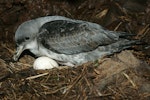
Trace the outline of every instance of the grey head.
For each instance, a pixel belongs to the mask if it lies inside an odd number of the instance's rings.
[[[31,45],[28,44],[32,44],[35,39],[36,36],[39,30],[39,27],[36,21],[34,20],[31,20],[27,21],[21,24],[16,31],[15,36],[15,40],[17,47],[17,49],[15,55],[13,57],[14,61],[17,61],[21,54],[24,50],[33,48],[35,46]]]

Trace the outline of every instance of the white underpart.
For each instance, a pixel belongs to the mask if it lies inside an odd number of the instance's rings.
[[[78,65],[89,61],[98,59],[100,57],[106,55],[104,54],[109,54],[109,51],[105,51],[105,50],[103,51],[104,47],[100,47],[92,51],[88,52],[81,53],[77,54],[70,55],[62,54],[58,54],[49,50],[38,43],[37,42],[36,40],[35,40],[31,42],[26,45],[26,48],[30,50],[31,52],[37,56],[46,56],[57,61],[59,62],[57,63],[62,62],[59,64],[63,64],[69,66],[74,66],[74,64],[77,64]],[[102,49],[103,52],[101,52]]]
[[[38,58],[34,61],[33,68],[37,70],[41,70],[50,69],[57,67],[58,67],[58,65],[56,61],[48,57],[40,57]]]
[[[68,63],[66,58],[66,61],[67,62],[61,62],[65,60],[62,58],[62,56],[63,54],[57,54],[49,51],[49,53],[47,49],[42,47],[43,46],[39,46],[39,45],[36,40],[36,39],[32,41],[30,43],[26,44],[26,49],[29,49],[30,51],[31,52],[35,55],[39,57],[42,56],[46,56],[50,58],[50,59],[54,59],[58,61],[59,64],[70,66],[72,67],[75,66],[73,63],[69,62]],[[64,55],[66,57],[68,56],[66,56]]]

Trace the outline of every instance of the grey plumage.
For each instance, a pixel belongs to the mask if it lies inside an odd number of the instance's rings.
[[[22,52],[26,49],[28,49],[34,54],[37,56],[47,56],[55,60],[71,66],[74,65],[78,65],[89,61],[93,61],[103,56],[113,54],[114,52],[118,52],[133,45],[136,41],[134,40],[126,39],[128,38],[130,34],[122,32],[116,32],[107,30],[95,23],[87,22],[88,21],[75,20],[60,16],[46,16],[48,17],[43,17],[32,20],[25,22],[19,26],[16,32],[15,36],[15,40],[18,47],[18,49],[15,55],[14,56],[14,60],[17,60]]]

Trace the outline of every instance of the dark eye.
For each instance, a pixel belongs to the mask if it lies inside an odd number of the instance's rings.
[[[25,40],[29,40],[30,38],[29,37],[25,37]]]

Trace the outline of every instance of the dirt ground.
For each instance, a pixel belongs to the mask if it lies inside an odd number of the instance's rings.
[[[150,100],[150,0],[0,0],[0,72],[0,99],[3,100],[65,100],[117,100]],[[59,15],[64,16],[75,19],[79,19],[93,22],[97,23],[110,30],[119,31],[123,31],[131,33],[136,34],[134,38],[142,41],[142,44],[133,47],[129,49],[113,55],[105,57],[94,62],[89,62],[75,68],[70,68],[66,66],[63,66],[57,69],[56,68],[48,70],[41,71],[37,71],[32,68],[35,59],[33,55],[28,52],[24,52],[18,62],[13,62],[12,57],[15,52],[16,46],[14,40],[15,31],[20,24],[25,21],[35,18],[49,15]]]

